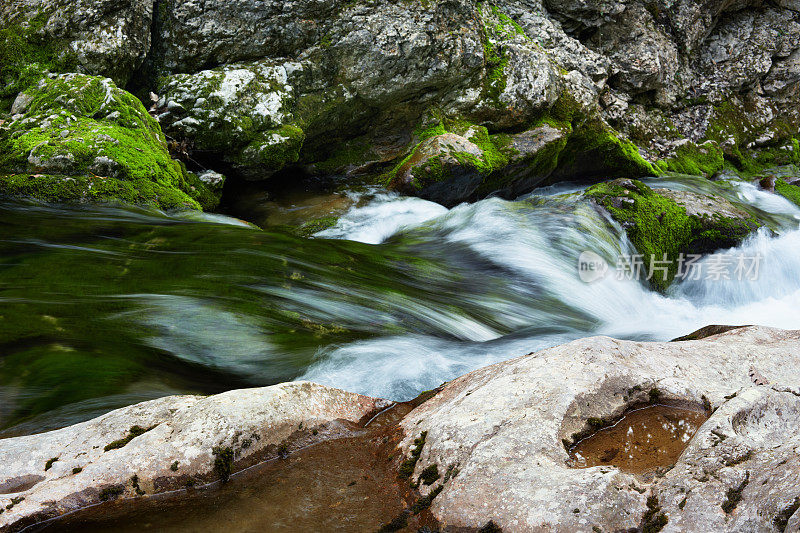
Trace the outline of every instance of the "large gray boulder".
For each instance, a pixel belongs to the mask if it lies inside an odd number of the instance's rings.
[[[383,436],[362,452],[373,461],[379,447],[390,470],[396,466],[421,494],[412,510],[429,505],[432,516],[444,530],[477,530],[491,520],[505,531],[595,532],[599,531],[794,531],[799,525],[800,462],[795,451],[800,445],[800,332],[760,327],[709,327],[676,342],[645,343],[598,337],[583,339],[480,369],[447,383],[415,409],[405,405],[398,413],[397,454]],[[153,494],[227,478],[233,472],[331,438],[351,436],[389,402],[298,381],[259,389],[233,391],[210,397],[172,396],[124,408],[87,422],[48,433],[0,440],[0,530],[13,530],[102,501]],[[671,468],[632,473],[610,465],[575,469],[567,448],[603,424],[613,423],[632,408],[655,403],[692,407],[708,417],[693,435],[686,433],[686,447]]]
[[[126,84],[135,70],[141,65],[150,49],[154,1],[150,0],[82,0],[17,0],[0,4],[0,28],[8,26],[8,31],[22,31],[28,41],[34,41],[51,49],[66,63],[71,63],[78,72],[109,77],[122,86]]]
[[[797,428],[800,421],[800,332],[749,326],[701,340],[670,343],[641,343],[600,337],[583,339],[472,372],[447,384],[437,396],[410,413],[401,423],[406,435],[399,448],[408,456],[415,446],[413,441],[425,433],[425,440],[411,480],[433,465],[452,474],[420,489],[423,494],[439,492],[430,509],[444,527],[481,527],[490,519],[506,531],[552,531],[575,532],[635,530],[650,522],[666,521],[665,531],[774,531],[774,520],[781,515],[788,521],[800,481],[794,449],[800,444]],[[713,411],[676,464],[664,477],[632,475],[609,465],[580,469],[570,468],[566,447],[591,428],[594,420],[615,420],[630,406],[653,400],[686,402]],[[724,504],[741,486],[746,478],[739,502]]]

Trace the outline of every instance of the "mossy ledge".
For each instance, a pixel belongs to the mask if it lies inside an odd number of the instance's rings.
[[[677,272],[680,254],[699,254],[710,253],[717,249],[729,248],[741,243],[744,238],[759,227],[760,223],[747,213],[739,212],[723,199],[695,196],[707,200],[712,200],[728,216],[718,213],[712,215],[688,213],[685,205],[668,196],[668,191],[654,190],[640,181],[621,179],[594,185],[585,191],[585,196],[592,199],[622,225],[632,243],[647,265],[652,257],[658,262],[664,259],[668,260],[668,269],[665,275],[655,274],[650,281],[654,288],[663,291],[671,284]],[[685,195],[691,199],[693,195]]]
[[[598,116],[586,113],[570,95],[565,93],[552,107],[530,123],[522,133],[494,132],[460,117],[451,118],[434,111],[416,130],[414,147],[384,177],[389,188],[431,199],[447,205],[467,200],[473,201],[503,191],[521,194],[537,186],[563,181],[594,182],[610,178],[658,176],[661,170],[644,159],[632,142],[622,138]]]
[[[213,209],[220,199],[197,176],[188,172],[182,163],[171,159],[164,136],[157,121],[148,114],[141,102],[132,95],[116,87],[110,79],[76,74],[43,77],[17,98],[14,115],[10,121],[0,124],[0,196],[27,197],[50,202],[122,202],[151,205],[166,209]]]

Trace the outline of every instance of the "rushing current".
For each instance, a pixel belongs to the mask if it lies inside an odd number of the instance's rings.
[[[332,227],[307,240],[279,228],[263,230],[226,216],[93,207],[68,208],[26,203],[0,203],[0,437],[37,432],[84,420],[124,405],[171,394],[211,393],[302,378],[395,401],[409,398],[473,369],[584,336],[602,335],[641,340],[668,340],[709,324],[755,324],[800,329],[800,230],[800,210],[788,201],[743,182],[717,182],[678,176],[650,180],[649,185],[722,195],[769,223],[737,249],[717,253],[761,256],[757,279],[689,279],[673,284],[665,295],[652,291],[644,283],[611,274],[590,284],[578,278],[577,257],[590,250],[614,265],[617,258],[634,252],[621,227],[604,217],[572,186],[540,190],[511,202],[494,198],[449,209],[423,200],[369,190],[351,194],[354,206]]]

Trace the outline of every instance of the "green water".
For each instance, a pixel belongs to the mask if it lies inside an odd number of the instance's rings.
[[[716,183],[674,176],[651,184],[722,195],[766,222],[770,228],[742,245],[741,252],[763,254],[762,274],[756,281],[679,282],[665,295],[653,292],[643,283],[609,277],[588,285],[577,277],[577,256],[590,249],[611,263],[632,249],[622,230],[576,193],[548,191],[512,202],[493,198],[447,210],[430,202],[380,193],[352,199],[352,207],[336,227],[319,234],[330,238],[305,239],[279,229],[262,230],[227,217],[106,207],[60,207],[26,203],[0,203],[0,437],[43,431],[85,420],[118,407],[170,394],[211,394],[231,389],[304,379],[384,398],[406,400],[470,370],[588,335],[600,334],[638,340],[668,340],[709,324],[761,324],[792,328],[799,327],[800,211],[784,199],[743,183]]]
[[[424,253],[425,243],[410,239],[377,247],[355,242],[301,239],[288,233],[143,211],[101,208],[68,209],[25,204],[0,205],[0,427],[9,435],[44,430],[94,416],[120,406],[168,394],[197,393],[208,394],[239,387],[273,384],[300,376],[322,347],[411,331],[447,338],[460,337],[440,322],[429,320],[423,308],[480,322],[500,334],[512,331],[473,300],[493,300],[503,289],[502,277],[477,257],[465,259],[467,266],[437,260],[434,253]],[[472,276],[475,266],[482,269],[482,279]],[[507,291],[502,298],[513,301],[517,296]]]

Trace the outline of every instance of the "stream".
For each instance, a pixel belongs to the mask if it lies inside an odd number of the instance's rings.
[[[112,207],[68,207],[29,203],[0,203],[0,438],[39,432],[79,422],[126,405],[171,394],[212,394],[226,390],[303,379],[392,400],[405,400],[471,370],[585,336],[604,335],[637,340],[669,340],[709,324],[756,324],[800,329],[800,230],[800,209],[784,199],[743,182],[716,182],[676,175],[647,181],[648,185],[721,195],[769,223],[737,249],[717,254],[761,256],[757,279],[689,279],[674,283],[664,295],[637,281],[611,275],[589,284],[578,277],[577,258],[584,251],[593,251],[613,266],[620,255],[635,253],[621,228],[596,211],[575,186],[564,185],[540,190],[513,201],[492,198],[447,209],[437,204],[369,189],[342,194],[349,208],[334,226],[306,240],[277,225],[262,229],[229,216],[194,213],[167,214],[152,210]]]

